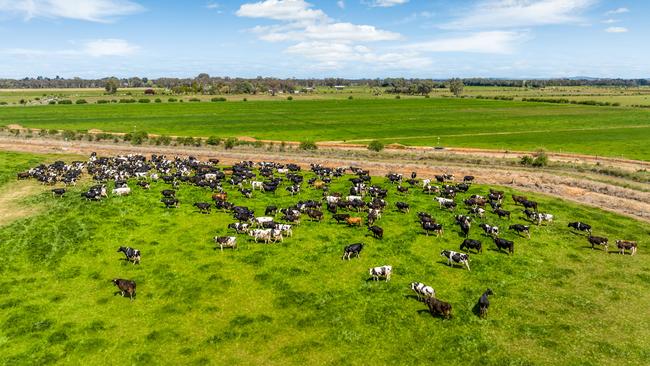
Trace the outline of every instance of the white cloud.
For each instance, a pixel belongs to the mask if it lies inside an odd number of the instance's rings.
[[[407,3],[410,0],[371,0],[369,3],[370,6],[375,7],[390,7]]]
[[[628,32],[628,29],[623,27],[609,27],[605,29],[605,32],[610,33],[623,33]]]
[[[442,28],[451,29],[472,29],[522,27],[554,24],[577,23],[581,21],[579,14],[595,3],[597,0],[484,0],[468,11],[467,15],[443,25]]]
[[[323,40],[331,40],[359,42],[396,40],[400,38],[400,34],[392,32],[381,30],[369,25],[359,25],[348,23],[319,23],[306,25],[302,28],[292,28],[295,30],[288,30],[287,27],[258,27],[253,30],[259,34],[260,39],[273,42],[282,41]]]
[[[23,17],[27,20],[38,17],[47,18],[64,18],[97,22],[110,22],[114,17],[132,14],[143,11],[143,7],[137,3],[127,0],[85,0],[81,1],[77,0],[0,0],[0,12],[15,14]]]
[[[345,1],[343,0],[338,0],[337,2],[337,6],[342,9],[345,9]]]
[[[614,19],[610,18],[610,19],[603,20],[602,23],[607,24],[611,24],[619,22],[619,20],[618,19]]]
[[[621,8],[614,9],[607,12],[606,13],[607,15],[618,14],[628,13],[629,11],[629,9],[624,7],[619,7]]]
[[[210,9],[216,9],[220,8],[220,4],[215,2],[208,2],[205,6],[205,8]]]
[[[119,57],[129,56],[137,52],[140,47],[133,45],[126,41],[121,39],[99,39],[85,43],[81,52],[93,57],[112,56],[121,56]]]
[[[311,9],[312,5],[302,0],[266,0],[255,3],[251,3],[243,4],[235,14],[241,17],[260,18],[265,18],[284,21],[307,21],[326,20],[328,17],[324,12],[318,9]]]
[[[438,39],[426,42],[416,43],[405,46],[402,48],[420,52],[460,52],[477,53],[500,54],[508,54],[514,52],[515,46],[528,38],[527,33],[503,31],[489,31],[487,32],[480,32],[468,35],[449,38]]]

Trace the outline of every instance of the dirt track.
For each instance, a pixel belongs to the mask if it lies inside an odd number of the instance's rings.
[[[97,154],[111,155],[126,153],[180,155],[193,155],[200,158],[217,158],[227,164],[245,160],[261,161],[292,162],[308,168],[310,163],[319,163],[330,166],[345,166],[354,165],[369,169],[376,175],[383,175],[389,172],[409,173],[416,170],[421,177],[431,177],[442,172],[450,173],[457,176],[474,175],[478,183],[508,186],[526,191],[543,193],[610,211],[645,221],[650,223],[650,193],[572,176],[556,175],[548,172],[511,169],[502,166],[486,167],[467,164],[421,161],[394,159],[375,161],[340,157],[340,150],[338,155],[327,156],[327,151],[319,151],[318,156],[309,156],[303,153],[290,152],[285,153],[256,150],[215,150],[207,148],[195,148],[152,146],[133,146],[118,144],[89,142],[10,138],[0,138],[0,150],[42,153],[58,153],[87,155],[94,150]],[[630,164],[640,164],[644,166],[645,162],[630,161]]]

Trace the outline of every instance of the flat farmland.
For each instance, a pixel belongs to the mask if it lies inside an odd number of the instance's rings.
[[[390,99],[239,101],[189,103],[78,105],[14,107],[2,108],[0,115],[0,125],[18,124],[30,128],[82,130],[98,129],[109,132],[131,132],[135,130],[175,136],[208,136],[229,137],[248,136],[253,138],[283,141],[343,141],[364,143],[374,139],[407,145],[487,148],[513,150],[534,150],[542,148],[554,152],[577,153],[643,160],[650,159],[650,110],[622,107],[603,107],[510,101],[443,98]]]

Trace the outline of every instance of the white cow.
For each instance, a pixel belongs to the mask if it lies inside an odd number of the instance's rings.
[[[112,194],[114,195],[121,196],[126,196],[130,194],[131,190],[129,187],[123,187],[119,188],[116,188],[112,190]]]

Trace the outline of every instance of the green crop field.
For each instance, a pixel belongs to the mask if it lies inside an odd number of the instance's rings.
[[[212,236],[227,234],[226,225],[234,220],[228,214],[216,211],[204,216],[193,209],[193,202],[210,200],[211,191],[183,184],[178,189],[180,208],[166,210],[159,201],[161,190],[170,187],[159,181],[146,192],[131,182],[132,196],[108,198],[100,202],[85,202],[78,195],[91,182],[83,181],[59,199],[33,181],[14,181],[9,177],[41,160],[51,161],[56,157],[0,153],[0,197],[5,199],[22,186],[36,186],[37,194],[22,198],[21,205],[42,208],[41,213],[0,226],[0,364],[9,365],[60,363],[82,365],[109,364],[329,364],[578,365],[645,365],[650,357],[650,312],[646,311],[650,298],[650,269],[647,250],[648,227],[638,221],[545,196],[528,195],[539,202],[541,211],[555,214],[555,223],[532,228],[530,241],[506,230],[508,224],[525,221],[509,198],[504,207],[514,212],[512,221],[500,220],[489,212],[485,221],[500,225],[504,237],[515,241],[514,255],[497,252],[493,243],[473,225],[470,237],[484,241],[484,253],[471,255],[471,271],[448,267],[439,253],[443,249],[456,249],[463,240],[450,212],[439,210],[431,197],[414,190],[402,196],[383,177],[373,177],[373,183],[389,188],[388,207],[378,224],[386,230],[383,241],[371,238],[365,229],[335,224],[328,212],[321,224],[305,219],[282,244],[257,244],[238,234],[239,250],[215,251]],[[589,248],[584,234],[571,233],[566,223],[575,220],[592,223],[595,235],[642,240],[637,256],[623,256]],[[260,214],[268,203],[285,207],[300,200],[319,199],[322,193],[305,186],[300,196],[289,197],[282,184],[276,195],[257,192],[248,200],[227,186],[232,202],[250,207]],[[434,287],[438,298],[452,303],[454,317],[449,320],[432,317],[408,288],[411,281],[421,281]],[[428,211],[446,226],[443,237],[423,236],[417,225],[417,211]],[[110,280],[116,276],[137,281],[137,296],[133,302],[116,294]],[[171,128],[172,117],[156,118],[139,109],[113,109],[128,113],[162,130]],[[477,300],[488,286],[495,292],[487,320],[481,320],[472,312]],[[388,263],[395,268],[391,282],[369,282],[368,268]],[[116,250],[121,244],[142,250],[142,264],[128,264]],[[367,244],[359,259],[341,261],[342,247],[355,241]],[[184,117],[203,108],[203,113],[249,108],[242,105],[192,106]],[[46,123],[94,124],[98,119],[111,120],[106,109],[74,109],[95,115],[95,120]],[[330,190],[346,193],[350,185],[346,177],[334,180]],[[535,107],[548,111],[585,111],[579,107],[561,108],[527,105],[535,115]],[[394,210],[395,201],[410,202],[412,211],[405,215]],[[267,104],[264,108],[306,108],[307,104]],[[487,191],[488,187],[475,185],[460,198]],[[383,110],[399,109],[406,114],[410,109],[401,104],[389,104]],[[63,116],[73,109],[46,109]],[[609,109],[593,109],[611,117],[617,114]],[[455,101],[437,108],[459,107]],[[164,109],[149,109],[159,115]],[[341,113],[337,103],[329,105]]]
[[[188,136],[248,136],[260,139],[296,141],[310,140],[321,141],[348,141],[364,143],[374,139],[411,145],[488,148],[514,150],[534,150],[542,148],[556,152],[568,152],[646,160],[650,158],[650,110],[621,107],[603,107],[507,101],[445,98],[410,99],[295,100],[206,103],[184,103],[40,106],[3,108],[0,114],[0,125],[17,124],[32,128],[83,130],[98,129],[115,132],[145,131],[149,133]]]

